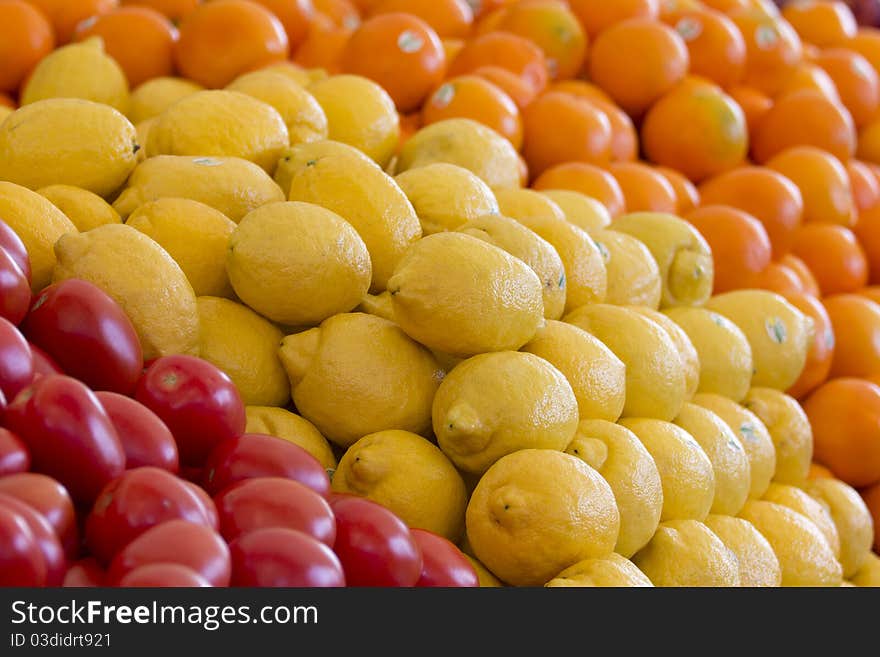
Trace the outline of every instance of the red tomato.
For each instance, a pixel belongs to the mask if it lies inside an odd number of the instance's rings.
[[[37,543],[38,548],[44,558],[47,570],[46,575],[46,586],[61,586],[67,567],[67,560],[63,549],[53,528],[41,514],[28,504],[10,495],[0,494],[0,507],[4,507],[20,515],[27,523]]]
[[[70,377],[59,375],[52,375],[39,378],[9,405],[4,415],[5,424],[25,442],[31,454],[34,469],[54,477],[64,485],[76,502],[91,503],[105,485],[124,471],[125,463],[124,451],[111,422],[95,395],[82,383]]]
[[[11,404],[15,396],[32,382],[34,378],[34,367],[33,358],[27,342],[15,326],[4,318],[0,316],[0,388],[9,404]]]
[[[154,466],[176,474],[179,469],[177,445],[170,431],[157,415],[142,404],[126,396],[111,392],[97,392],[96,395],[113,423],[126,455],[126,468],[131,469],[143,466]]]
[[[29,340],[46,351],[66,373],[82,381],[94,390],[106,390],[127,394],[132,392],[143,371],[143,354],[134,326],[119,305],[100,288],[84,280],[68,279],[45,288],[36,297],[22,328]]]
[[[151,563],[177,563],[188,567],[200,574],[213,586],[229,586],[231,571],[229,550],[226,544],[216,532],[204,525],[191,523],[184,520],[172,520],[156,526],[145,532],[135,539],[116,555],[108,571],[108,582],[112,585],[117,583],[127,574],[136,568]]]
[[[69,567],[62,585],[65,587],[99,587],[104,585],[105,577],[106,573],[94,557],[87,557],[76,562]]]
[[[155,563],[144,565],[134,569],[119,580],[118,586],[124,587],[211,587],[210,583],[197,572],[183,565],[172,563]]]
[[[28,587],[45,586],[47,578],[47,565],[37,540],[26,520],[9,507],[0,505],[0,587]]]
[[[388,509],[367,499],[354,496],[333,494],[329,500],[337,521],[337,535],[334,549],[343,566],[347,583],[351,586],[414,586],[420,578],[422,559],[417,545],[406,525]]]
[[[0,493],[14,497],[28,504],[45,517],[61,541],[67,555],[71,559],[75,557],[79,549],[79,532],[74,505],[65,487],[53,478],[39,473],[28,472],[0,477]]]
[[[188,480],[182,479],[183,483],[200,499],[202,503],[211,527],[217,530],[219,527],[219,515],[214,501],[208,493],[199,485]]]
[[[276,527],[257,529],[242,535],[230,544],[232,567],[232,586],[251,587],[345,587],[345,578],[340,560],[329,547],[308,534],[292,529]]]
[[[16,435],[5,429],[0,428],[0,477],[7,475],[25,472],[30,469],[30,456],[25,445]]]
[[[479,587],[478,575],[472,565],[460,550],[447,539],[432,532],[421,529],[410,529],[411,533],[421,552],[423,563],[420,578],[415,586],[422,587]]]
[[[98,496],[85,524],[85,542],[92,555],[105,564],[109,563],[115,555],[133,540],[154,526],[171,520],[180,519],[216,529],[200,497],[193,492],[185,482],[167,471],[153,467],[141,467],[129,471],[109,483]]]
[[[0,218],[0,247],[7,251],[15,262],[30,284],[31,276],[31,270],[28,253],[24,244],[18,235]]]
[[[224,440],[243,434],[246,425],[245,408],[239,393],[229,377],[213,365],[201,359],[184,355],[172,355],[157,359],[147,369],[138,384],[135,395],[136,399],[156,413],[166,424],[176,439],[182,464],[201,466],[213,448]]]
[[[35,380],[37,376],[43,376],[51,374],[65,374],[60,366],[44,351],[32,343],[28,343],[32,354],[34,364]]]
[[[212,496],[235,482],[247,479],[261,477],[279,477],[298,481],[326,497],[330,489],[329,477],[321,463],[305,450],[294,443],[272,436],[260,434],[244,434],[239,437],[228,439],[216,447],[209,457],[204,469],[203,486]]]
[[[1,388],[0,390],[0,420],[2,420],[2,416],[5,411],[7,404],[7,400]]]
[[[332,547],[334,543],[336,531],[334,515],[327,501],[320,495],[301,483],[288,479],[273,477],[262,477],[241,481],[226,488],[214,498],[220,518],[220,533],[228,543],[250,531],[262,528],[281,527],[301,531]]]
[[[16,325],[20,323],[26,315],[30,306],[31,298],[31,292],[30,283],[13,258],[5,249],[0,248],[0,315]]]

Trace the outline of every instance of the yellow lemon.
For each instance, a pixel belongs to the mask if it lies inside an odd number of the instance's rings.
[[[377,316],[390,321],[394,321],[394,316],[390,293],[387,290],[376,295],[370,294],[365,295],[356,309],[357,312],[361,312]]]
[[[505,585],[480,562],[474,557],[466,553],[465,556],[474,568],[478,576],[480,587],[502,587]]]
[[[701,366],[698,353],[686,332],[666,315],[656,310],[643,306],[626,306],[629,308],[655,322],[663,328],[672,340],[681,359],[684,370],[685,380],[685,399],[691,399],[696,392],[699,382]]]
[[[619,516],[611,488],[599,474],[579,459],[559,451],[543,449],[525,449],[509,454],[498,461],[483,475],[472,495],[466,511],[467,535],[477,558],[502,580],[516,586],[541,586],[568,567],[589,558],[604,556],[613,550],[619,528]]]
[[[410,527],[426,529],[456,542],[463,532],[467,496],[464,482],[455,467],[436,445],[421,436],[403,430],[387,430],[367,435],[351,445],[341,459],[332,479],[332,489],[337,492],[350,493],[366,497],[390,509]]]
[[[301,414],[315,424],[328,439],[346,448],[364,435],[387,429],[400,429],[427,435],[431,426],[431,404],[444,373],[428,351],[410,339],[391,321],[361,313],[335,315],[323,322],[319,327],[285,337],[281,345],[280,357],[290,379],[294,403]]]
[[[306,69],[289,60],[277,62],[257,69],[261,71],[275,73],[283,75],[292,81],[304,87],[316,81],[326,79],[328,76],[325,70],[317,68],[313,69]]]
[[[675,215],[643,212],[621,216],[612,223],[611,229],[629,234],[644,243],[654,257],[659,268],[662,284],[661,307],[682,306],[700,306],[708,299],[712,291],[714,276],[714,269],[711,251],[706,241],[693,226]]]
[[[748,500],[738,516],[748,521],[767,539],[778,559],[782,573],[782,586],[840,586],[842,579],[842,569],[825,537],[812,521],[801,514],[785,506],[768,501]]]
[[[15,109],[4,105],[0,105],[0,123],[4,120],[15,111]]]
[[[702,522],[690,519],[663,521],[649,543],[633,557],[633,562],[657,587],[736,587],[741,585],[737,558],[718,536]]]
[[[202,86],[190,80],[176,77],[159,77],[145,81],[132,91],[127,115],[133,124],[137,124],[158,116],[177,101],[204,89]]]
[[[614,494],[620,517],[620,531],[614,551],[626,557],[630,557],[648,542],[659,524],[664,500],[660,474],[654,459],[635,434],[623,426],[602,420],[582,420],[578,426],[577,433],[565,451],[581,459],[598,471],[609,484]]]
[[[279,186],[259,167],[251,162],[238,158],[228,158],[177,156],[156,156],[142,162],[133,170],[126,187],[112,206],[124,219],[143,204],[165,197],[188,198],[211,206],[235,222],[254,209],[268,203],[283,201],[285,197]]]
[[[657,309],[661,299],[661,285],[660,272],[654,259],[647,247],[637,239],[625,233],[602,229],[595,229],[591,234],[604,258],[607,277],[606,303],[617,305],[634,305]]]
[[[137,164],[136,154],[139,149],[135,128],[120,112],[108,106],[85,100],[66,98],[52,98],[24,106],[17,110],[0,125],[0,179],[35,189],[54,184],[65,184],[86,189],[100,196],[107,196],[119,188],[126,180]]]
[[[776,467],[773,478],[776,482],[799,485],[806,479],[812,459],[813,449],[813,439],[811,426],[807,417],[799,403],[790,396],[771,388],[752,388],[743,401],[743,406],[752,412],[763,422],[770,434],[776,450]]]
[[[107,224],[82,233],[64,235],[54,244],[57,261],[53,277],[55,282],[71,278],[84,279],[101,288],[118,303],[134,325],[142,346],[145,360],[176,353],[198,354],[199,320],[195,294],[184,273],[167,252],[153,240],[131,227],[121,224]]]
[[[603,557],[587,559],[577,563],[567,568],[547,583],[545,587],[652,587],[653,583],[630,561],[617,553],[612,553]]]
[[[136,138],[139,145],[146,144],[149,138],[149,132],[158,120],[154,117],[135,124]],[[142,162],[146,159],[146,149],[142,147],[136,152],[136,159],[138,164]]]
[[[828,509],[802,489],[791,485],[771,483],[762,499],[771,502],[785,506],[803,515],[813,522],[826,539],[835,556],[839,558],[841,545],[840,536]]]
[[[606,228],[611,224],[611,217],[605,206],[597,200],[582,193],[571,190],[541,190],[541,194],[553,201],[562,211],[568,221],[586,231],[591,231]]]
[[[740,585],[744,587],[777,587],[781,585],[782,575],[779,561],[767,539],[750,523],[744,519],[723,515],[710,514],[704,521],[705,525],[715,534],[736,557],[739,573]]]
[[[32,272],[32,290],[38,291],[50,284],[57,257],[52,247],[64,233],[76,233],[77,229],[64,213],[42,196],[24,187],[8,182],[0,181],[0,216],[21,239],[27,249]]]
[[[121,219],[118,214],[104,199],[90,191],[75,186],[58,184],[37,189],[37,193],[46,198],[67,216],[81,233],[101,225],[113,223],[121,223]]]
[[[540,279],[528,265],[499,248],[467,234],[446,232],[428,236],[415,243],[404,256],[388,283],[396,321],[406,333],[429,348],[461,356],[465,356],[491,351],[518,349],[532,338],[543,321],[542,285]]]
[[[623,413],[624,417],[643,417],[671,420],[678,414],[685,400],[686,382],[683,364],[675,345],[667,332],[658,324],[631,309],[605,304],[592,304],[583,306],[565,317],[564,321],[579,327],[592,334],[609,347],[626,366],[626,392]]]
[[[304,449],[317,459],[326,470],[333,472],[337,466],[337,461],[332,449],[327,441],[314,425],[304,418],[282,408],[266,406],[246,406],[246,432],[263,434],[277,437],[296,444]]]
[[[480,178],[493,189],[520,187],[520,161],[517,153],[509,141],[491,129],[475,121],[465,118],[451,118],[434,123],[422,128],[406,141],[400,151],[397,166],[398,171],[404,171],[439,162],[454,164],[469,170]]]
[[[531,341],[524,345],[521,350],[537,355],[554,365],[566,378],[572,387],[578,406],[580,418],[615,421],[621,416],[625,402],[626,380],[626,366],[609,348],[593,335],[571,324],[548,320]]]
[[[230,237],[226,262],[229,278],[236,295],[249,306],[272,321],[293,326],[317,324],[334,314],[347,312],[357,306],[369,287],[371,272],[369,256],[365,244],[353,227],[340,216],[320,206],[298,202],[283,202],[262,206],[243,218]]]
[[[872,516],[861,496],[852,487],[837,479],[813,479],[805,483],[805,490],[828,509],[840,539],[840,560],[843,570],[843,576],[849,578],[856,574],[863,566],[871,552],[871,548],[874,538],[874,530]]]
[[[274,179],[284,192],[285,197],[289,196],[292,178],[303,171],[307,166],[313,166],[316,161],[327,156],[350,156],[361,160],[366,163],[372,164],[375,168],[380,169],[376,163],[357,149],[344,143],[327,139],[300,143],[291,146],[283,151],[274,174]]]
[[[880,587],[880,557],[874,553],[870,553],[862,566],[851,578],[852,583],[858,586],[867,587]]]

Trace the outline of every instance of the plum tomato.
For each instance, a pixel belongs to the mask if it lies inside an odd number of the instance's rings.
[[[209,525],[214,529],[219,531],[219,515],[214,501],[208,493],[199,485],[188,480],[182,479],[183,483],[202,501],[204,510],[209,521]]]
[[[135,568],[119,580],[118,586],[123,587],[211,587],[210,583],[197,572],[183,565],[172,563],[152,563]]]
[[[7,475],[25,472],[30,469],[30,455],[24,443],[14,434],[4,428],[0,428],[0,477]]]
[[[479,581],[478,576],[473,566],[459,549],[449,540],[430,531],[415,528],[410,530],[412,536],[418,545],[421,553],[423,563],[420,578],[415,586],[422,587],[479,587]]]
[[[15,325],[20,324],[27,314],[31,300],[31,289],[29,281],[16,263],[6,250],[0,247],[0,316],[5,318]]]
[[[127,470],[150,465],[176,474],[179,469],[177,445],[171,432],[158,416],[138,401],[114,392],[98,391],[96,395],[113,424],[125,452]]]
[[[8,509],[18,514],[26,521],[37,543],[37,547],[42,554],[46,565],[46,586],[61,586],[67,568],[67,562],[65,554],[57,535],[52,527],[42,515],[32,507],[24,502],[10,495],[0,494],[0,506]]]
[[[0,493],[14,497],[28,504],[45,517],[59,538],[69,559],[74,559],[79,551],[79,532],[74,504],[66,488],[56,480],[43,474],[28,472],[0,477]]]
[[[34,366],[33,357],[27,341],[13,324],[4,318],[0,316],[0,389],[3,393],[8,404],[12,404],[14,397],[22,390],[32,383],[34,377]]]
[[[274,527],[258,529],[242,535],[230,544],[232,567],[232,586],[252,587],[345,587],[345,578],[340,560],[329,547],[308,534],[289,528]]]
[[[31,276],[31,267],[27,250],[23,242],[16,232],[0,218],[0,248],[3,248],[10,255],[30,284]]]
[[[104,585],[106,573],[94,557],[86,557],[70,565],[64,578],[62,587],[99,587]]]
[[[48,571],[46,562],[38,542],[26,520],[10,507],[0,505],[0,587],[34,587],[46,585]]]
[[[62,369],[47,353],[33,343],[28,343],[32,354],[34,366],[34,378],[40,376],[44,376],[52,374],[65,374]]]

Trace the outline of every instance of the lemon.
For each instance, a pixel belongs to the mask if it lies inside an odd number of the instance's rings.
[[[469,501],[466,514],[467,535],[477,558],[502,580],[516,586],[542,586],[563,570],[585,559],[607,555],[613,549],[619,531],[619,516],[611,488],[598,473],[579,459],[559,451],[543,449],[524,449],[507,455],[495,463],[481,478]]]
[[[542,285],[537,275],[526,264],[499,248],[467,234],[444,232],[425,237],[414,244],[401,261],[388,283],[388,289],[391,294],[395,320],[408,335],[431,349],[466,356],[492,351],[518,349],[532,338],[543,321]]]
[[[332,472],[337,468],[337,461],[332,449],[327,441],[314,425],[304,418],[282,408],[265,406],[246,406],[246,432],[275,436],[300,446],[318,460],[324,468]]]
[[[701,393],[694,396],[691,402],[711,411],[724,421],[733,432],[737,435],[749,461],[750,482],[749,497],[757,499],[762,497],[770,484],[776,468],[776,451],[771,437],[765,425],[754,413],[726,397],[707,393]]]
[[[752,386],[774,388],[778,390],[786,390],[794,384],[804,367],[809,346],[812,342],[813,321],[777,293],[761,290],[739,290],[715,296],[707,302],[706,307],[726,317],[737,325],[748,338],[753,358],[753,368]]]
[[[141,162],[132,173],[125,188],[113,205],[123,219],[143,204],[165,197],[187,198],[201,202],[219,211],[236,223],[250,211],[265,204],[285,200],[285,196],[278,185],[260,168],[251,162],[238,158],[192,157],[187,156],[156,156]]]
[[[4,120],[15,111],[14,108],[9,107],[5,105],[0,105],[0,123]]]
[[[494,189],[519,187],[521,182],[519,156],[509,141],[491,129],[473,120],[465,118],[451,118],[434,123],[422,128],[406,141],[400,151],[397,166],[398,171],[404,171],[439,162],[454,164],[469,170]]]
[[[611,224],[611,217],[608,211],[602,203],[593,198],[572,190],[541,190],[541,194],[553,201],[563,212],[567,221],[586,231],[591,231],[606,228]]]
[[[150,131],[157,121],[156,117],[135,123],[136,138],[138,144],[146,144],[149,138]],[[136,152],[136,160],[138,164],[142,162],[146,159],[146,149],[142,147]]]
[[[664,329],[673,342],[681,359],[684,370],[685,380],[685,399],[691,399],[696,392],[699,382],[701,365],[698,353],[686,332],[666,315],[659,311],[643,306],[626,306],[653,321]]]
[[[136,154],[140,147],[137,143],[135,128],[123,115],[111,107],[85,100],[66,98],[54,98],[35,102],[18,109],[0,125],[0,179],[34,189],[54,184],[64,184],[84,188],[100,196],[107,196],[121,186],[137,164]]]
[[[131,92],[127,116],[135,124],[157,117],[169,107],[179,100],[204,89],[202,86],[190,80],[174,77],[158,77],[143,82]]]
[[[176,353],[198,354],[199,320],[195,294],[184,273],[168,253],[150,238],[131,227],[121,224],[107,224],[83,233],[63,235],[54,246],[57,262],[53,277],[55,282],[71,278],[84,279],[101,288],[118,303],[134,325],[141,343],[145,360]]]
[[[394,314],[391,299],[391,295],[387,290],[376,295],[370,294],[365,295],[356,309],[357,312],[361,312],[377,316],[390,321],[394,321]]]
[[[371,270],[367,248],[353,227],[340,216],[320,206],[298,202],[283,202],[265,205],[253,211],[243,218],[230,237],[226,262],[229,278],[236,295],[249,306],[272,321],[293,326],[317,324],[334,314],[347,312],[357,306],[369,286]]]
[[[599,339],[574,325],[552,320],[548,320],[531,341],[520,350],[534,354],[550,362],[566,377],[572,388],[577,401],[580,419],[616,421],[622,413],[625,401],[626,379],[626,369],[624,363],[606,346]]]
[[[400,134],[399,118],[393,101],[384,89],[369,79],[354,75],[336,75],[310,84],[307,88],[322,108],[327,118],[329,139],[346,143],[358,149],[383,168],[388,164],[397,147]]]
[[[565,451],[581,459],[598,471],[609,484],[614,494],[620,517],[620,529],[615,551],[625,557],[630,557],[648,542],[659,524],[664,500],[660,474],[654,459],[635,434],[623,426],[602,420],[582,420],[578,426],[577,433]]]
[[[604,258],[607,277],[606,303],[617,305],[635,305],[655,309],[659,308],[661,297],[661,286],[660,273],[656,263],[647,247],[637,239],[625,233],[602,229],[596,229],[590,232]]]
[[[57,240],[65,233],[76,233],[77,229],[64,213],[42,196],[24,187],[8,182],[0,181],[0,217],[20,237],[28,252],[32,274],[32,290],[39,291],[50,283],[56,259],[53,247]]]
[[[543,285],[542,293],[545,319],[558,319],[564,311],[566,296],[566,278],[564,266],[557,252],[551,244],[515,220],[496,214],[488,214],[460,226],[459,231],[497,246],[525,263],[536,273]]]
[[[715,493],[711,509],[712,514],[735,515],[742,507],[746,500],[750,487],[749,461],[742,445],[734,432],[713,412],[695,404],[685,403],[674,422],[688,432],[700,445],[712,464],[715,483]]]
[[[456,542],[463,532],[467,496],[463,480],[449,459],[432,443],[423,437],[410,432],[399,430],[387,430],[367,435],[351,445],[342,458],[332,480],[332,489],[337,492],[350,493],[366,497],[388,508],[411,527],[429,530]]]
[[[748,500],[738,516],[748,521],[767,539],[778,559],[782,573],[782,586],[839,586],[842,580],[842,569],[826,539],[819,529],[807,517],[782,505],[771,502],[756,500]]]
[[[569,312],[587,303],[600,303],[605,300],[607,287],[607,275],[603,257],[597,245],[586,232],[567,222],[560,208],[548,198],[533,190],[521,189],[504,189],[495,191],[501,213],[518,221],[547,241],[557,250],[565,269],[566,299],[565,311]]]
[[[874,553],[870,553],[862,566],[851,578],[852,583],[858,586],[867,587],[880,587],[880,557]]]
[[[686,382],[683,364],[675,345],[667,332],[658,324],[631,309],[605,304],[593,304],[583,306],[565,317],[564,321],[579,327],[592,334],[609,347],[626,366],[626,390],[623,417],[643,417],[671,420],[678,414],[685,400]]]
[[[281,188],[286,198],[289,194],[292,178],[319,159],[333,155],[355,157],[378,168],[374,161],[355,148],[344,143],[327,139],[299,143],[291,146],[283,151],[274,174],[275,181]]]
[[[280,357],[290,379],[293,398],[299,413],[315,424],[322,434],[338,445],[346,447],[365,435],[387,429],[400,429],[428,436],[431,425],[431,404],[444,373],[428,351],[410,339],[391,321],[361,313],[338,314],[323,322],[319,327],[286,337],[281,344]]]
[[[480,562],[474,557],[466,553],[465,556],[474,568],[478,577],[480,587],[501,587],[505,585],[496,577]]]
[[[805,483],[805,490],[828,509],[840,539],[840,560],[845,578],[851,578],[862,568],[871,552],[871,548],[874,538],[874,530],[872,516],[861,496],[850,486],[838,479],[814,479]]]
[[[244,74],[228,85],[225,89],[246,94],[264,102],[275,108],[281,116],[287,128],[290,144],[294,144],[321,140],[327,138],[328,130],[328,122],[323,110],[313,96],[301,86],[286,76],[277,72],[263,70]]]
[[[21,91],[20,104],[25,105],[51,98],[74,98],[87,100],[108,105],[124,113],[128,110],[129,96],[128,84],[124,73],[115,60],[105,53],[103,41],[100,37],[92,37],[81,42],[69,44],[57,49],[42,59],[33,70]]]
[[[751,347],[744,333],[732,322],[721,315],[703,308],[678,307],[666,309],[665,314],[684,330],[697,352],[700,364],[699,379],[696,392],[722,395],[738,402],[744,398],[750,388],[753,369],[753,363]]]
[[[644,243],[654,257],[659,268],[662,284],[661,307],[682,306],[700,306],[710,297],[713,288],[714,268],[710,246],[693,226],[677,216],[669,214],[641,212],[622,216],[613,221],[611,229],[629,234]]]
[[[612,553],[603,557],[587,559],[577,563],[564,570],[546,584],[545,587],[653,587],[652,583],[632,562],[616,553]]]
[[[822,533],[836,558],[840,557],[841,545],[840,536],[828,509],[802,489],[797,487],[784,484],[771,483],[762,499],[771,502],[785,506],[801,514],[810,520]]]
[[[799,485],[806,479],[812,459],[813,449],[812,429],[808,419],[799,403],[790,396],[771,388],[752,388],[742,403],[764,423],[773,441],[776,453],[776,467],[773,478],[776,482]]]
[[[233,293],[226,271],[226,253],[229,239],[236,227],[235,223],[213,208],[197,201],[177,198],[162,198],[143,205],[130,215],[126,224],[149,236],[165,249],[178,264],[191,284],[197,296],[218,296],[231,298]]]
[[[290,183],[289,200],[318,204],[336,213],[352,225],[366,245],[372,264],[372,291],[382,291],[408,247],[421,237],[421,228],[414,209],[405,195],[391,177],[367,160],[357,157],[327,155],[308,160],[300,170],[294,171]]]
[[[80,232],[87,231],[100,225],[114,223],[121,223],[121,219],[118,214],[104,199],[90,191],[75,186],[58,184],[37,189],[37,193],[46,198],[67,216]]]
[[[744,519],[723,515],[710,514],[703,523],[715,534],[736,557],[739,573],[740,585],[744,587],[777,587],[781,585],[782,575],[779,561],[767,539],[750,523]]]
[[[702,522],[691,519],[663,521],[649,543],[633,557],[633,562],[657,587],[736,587],[741,585],[737,558],[718,536]]]

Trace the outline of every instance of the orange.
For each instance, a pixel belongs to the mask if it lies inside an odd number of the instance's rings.
[[[14,109],[17,107],[16,102],[7,94],[0,92],[0,106],[8,107]]]
[[[577,191],[597,200],[605,206],[612,218],[620,216],[627,211],[623,192],[616,178],[610,173],[596,166],[581,162],[570,162],[547,169],[535,179],[532,185],[533,189],[538,190],[560,189]]]
[[[751,0],[702,0],[702,4],[705,6],[727,14],[739,9],[749,9],[751,6]]]
[[[857,209],[860,213],[873,207],[880,201],[880,183],[868,165],[855,159],[849,161],[846,165],[847,172],[850,180],[853,196]]]
[[[860,491],[860,492],[865,503],[871,513],[873,519],[874,531],[873,549],[875,553],[880,552],[880,482]]]
[[[685,215],[685,219],[699,231],[710,246],[714,264],[714,294],[752,287],[758,275],[771,263],[771,245],[765,229],[757,219],[738,209],[722,205],[705,205]]]
[[[834,474],[826,467],[820,464],[813,462],[810,466],[807,477],[809,479],[834,478]]]
[[[856,52],[845,48],[830,48],[822,51],[813,62],[819,66],[830,76],[834,83],[844,106],[848,109],[857,128],[864,126],[872,120],[880,107],[880,78],[867,59]]]
[[[655,163],[678,170],[693,181],[698,182],[737,167],[745,160],[748,147],[748,136],[745,117],[740,107],[718,87],[712,84],[687,80],[658,100],[648,112],[642,125],[641,136],[643,148],[648,158]]]
[[[800,62],[802,57],[802,45],[796,31],[786,22],[757,9],[734,9],[729,15],[739,29],[745,41],[747,54],[745,78],[745,83],[771,96],[775,95]]]
[[[855,294],[841,294],[823,300],[834,330],[836,341],[835,351],[830,374],[830,378],[850,376],[863,377],[880,374],[880,305],[862,296]]]
[[[880,481],[880,387],[870,382],[852,378],[841,378],[824,384],[813,392],[806,400],[803,405],[813,430],[814,456],[818,462],[828,467],[836,477],[855,487],[867,486]]]
[[[515,2],[517,0],[467,0],[473,10],[475,19],[484,17],[486,15]],[[374,2],[376,0],[369,0]]]
[[[793,182],[776,171],[763,167],[748,166],[733,170],[704,182],[699,188],[702,203],[728,205],[741,209],[759,220],[766,230],[772,246],[773,258],[778,259],[790,251],[794,231],[801,223],[804,210],[804,204],[801,192]]]
[[[203,0],[120,0],[121,6],[134,5],[148,7],[157,11],[165,16],[177,24],[200,4]]]
[[[354,30],[360,23],[361,17],[356,5],[349,0],[313,0],[315,12],[323,15],[330,19],[337,27]]]
[[[835,345],[835,336],[831,321],[825,308],[816,297],[803,293],[787,293],[782,295],[793,305],[813,320],[813,329],[812,340],[809,345],[805,365],[797,381],[786,391],[790,396],[801,399],[826,380],[830,371]]]
[[[573,94],[588,100],[593,101],[598,100],[606,103],[613,104],[611,97],[603,90],[594,84],[585,80],[564,80],[554,82],[548,86],[548,91],[562,91]]]
[[[465,39],[447,38],[441,38],[441,44],[443,48],[445,60],[448,62],[455,58],[464,46],[465,44]]]
[[[547,92],[536,99],[523,110],[523,122],[525,133],[523,144],[523,155],[533,176],[539,175],[552,166],[566,162],[579,161],[597,164],[606,164],[610,161],[611,127],[607,116],[587,101],[567,93],[557,92]]]
[[[672,26],[687,44],[690,60],[690,73],[704,77],[725,88],[741,81],[745,73],[746,57],[746,45],[741,33],[735,23],[722,13],[709,9],[689,9],[674,11],[664,16],[664,22]]]
[[[296,50],[293,59],[295,63],[305,68],[323,68],[329,75],[341,73],[341,62],[343,53],[352,33],[352,29],[338,26],[333,20],[322,14],[317,14],[310,25],[305,39]]]
[[[752,284],[754,288],[767,290],[785,295],[790,294],[800,294],[805,292],[804,286],[802,282],[795,271],[786,265],[779,262],[770,262],[768,266],[756,276]]]
[[[165,15],[146,7],[130,6],[117,9],[103,15],[94,17],[80,23],[74,38],[80,40],[99,35],[104,41],[105,51],[118,63],[125,73],[132,89],[145,81],[159,76],[172,76],[174,67],[173,58],[174,44],[179,36],[178,31]]]
[[[619,184],[624,196],[627,212],[661,212],[674,214],[677,210],[678,202],[674,188],[661,173],[642,163],[634,162],[619,162],[610,164],[609,170]]]
[[[435,31],[424,21],[414,16],[402,13],[390,13],[375,16],[362,23],[353,33],[347,43],[342,58],[342,67],[345,72],[367,77],[383,87],[394,101],[399,111],[404,113],[417,109],[430,92],[443,80],[446,68],[445,55],[441,42]]]
[[[686,45],[679,35],[670,27],[648,19],[636,18],[613,25],[598,36],[590,51],[589,64],[589,73],[591,80],[609,94],[615,102],[631,115],[641,115],[650,105],[684,79],[689,65],[689,57]]]
[[[82,21],[90,17],[105,14],[118,7],[120,0],[28,0],[28,3],[43,11],[44,15],[48,18],[54,29],[56,44],[61,45],[66,44],[72,39],[77,26]]]
[[[699,192],[694,184],[678,171],[664,167],[656,167],[655,169],[664,176],[674,189],[677,201],[677,214],[683,214],[689,212],[700,204],[700,197]]]
[[[52,51],[54,44],[53,27],[41,12],[25,2],[17,0],[6,0],[0,3],[0,92],[15,92],[40,60]]]
[[[870,285],[858,291],[855,293],[877,303],[880,303],[880,286]]]
[[[880,284],[880,206],[875,206],[869,209],[862,211],[859,215],[854,231],[867,259],[869,267],[869,279],[871,283]]]
[[[768,167],[784,175],[797,185],[803,197],[805,222],[833,223],[851,227],[855,222],[856,216],[855,205],[850,182],[845,168],[836,157],[815,147],[802,146],[784,150],[766,163]]]
[[[730,96],[740,107],[744,114],[748,130],[750,143],[753,141],[758,127],[761,121],[773,106],[773,100],[761,92],[753,88],[741,85],[737,85],[730,88],[727,92]]]
[[[312,0],[250,0],[264,6],[276,16],[282,24],[288,37],[289,46],[292,52],[306,38],[311,20],[314,16],[315,10]]]
[[[523,125],[518,108],[511,98],[491,82],[474,75],[466,75],[453,78],[445,82],[432,93],[424,103],[421,114],[423,125],[428,125],[448,118],[470,118],[491,128],[509,140],[517,151],[523,143]]]
[[[569,5],[591,39],[596,37],[600,33],[611,26],[631,18],[656,19],[659,14],[660,0],[569,0]]]
[[[868,60],[874,68],[880,75],[880,29],[869,27],[860,27],[855,36],[842,45],[860,54]]]
[[[473,69],[472,74],[483,78],[497,86],[511,98],[520,110],[530,103],[536,97],[537,92],[525,79],[506,69],[499,66],[484,66]]]
[[[783,256],[778,262],[783,265],[793,272],[799,278],[803,291],[807,294],[816,297],[820,297],[820,290],[818,284],[814,275],[804,262],[798,257],[790,253]]]
[[[464,0],[380,0],[370,12],[371,16],[386,13],[401,12],[410,14],[422,19],[442,38],[464,38],[468,36],[474,19],[474,14],[470,5]]]
[[[836,86],[830,75],[823,68],[813,63],[806,62],[799,64],[783,85],[779,95],[783,96],[797,91],[808,90],[818,91],[831,101],[841,103],[841,99]]]
[[[210,88],[224,87],[241,74],[272,62],[286,60],[289,50],[287,37],[281,22],[264,7],[245,0],[219,0],[201,5],[184,19],[180,27],[180,36],[175,45],[174,57],[177,68],[183,76]]]
[[[866,161],[872,164],[880,164],[880,117],[862,128],[858,136],[857,150],[856,154],[859,159]]]
[[[794,235],[793,253],[804,261],[814,275],[823,296],[856,291],[868,282],[868,268],[866,256],[852,231],[839,225],[813,223],[804,225]]]
[[[510,33],[496,32],[483,35],[467,42],[464,47],[450,64],[448,74],[459,75],[471,72],[478,68],[486,66],[498,66],[512,72],[526,80],[537,94],[547,86],[549,75],[544,55],[540,48],[525,38]]]
[[[787,4],[781,14],[794,28],[803,41],[823,48],[840,45],[855,36],[858,27],[855,19],[849,7],[844,2],[832,2],[811,0],[806,2],[792,2]]]

